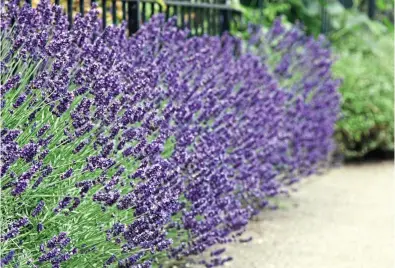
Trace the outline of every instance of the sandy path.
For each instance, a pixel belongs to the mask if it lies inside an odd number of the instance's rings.
[[[227,267],[244,268],[375,268],[395,268],[395,242],[394,229],[395,211],[394,202],[395,191],[393,162],[383,162],[360,165],[348,165],[331,171],[325,175],[306,181],[286,204],[286,208],[276,211],[262,213],[257,220],[251,223],[246,234],[251,235],[255,238],[250,244],[239,244],[230,246],[229,251],[230,255],[234,257],[234,261],[228,264]]]

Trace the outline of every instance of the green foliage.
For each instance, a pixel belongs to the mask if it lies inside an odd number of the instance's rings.
[[[243,1],[236,0],[232,1],[234,7],[235,7],[242,11],[244,17],[248,23],[259,24],[269,27],[277,16],[283,15],[286,21],[293,23],[300,21],[304,23],[307,27],[306,29],[309,34],[317,35],[320,31],[321,27],[320,10],[320,1],[308,0],[273,0],[263,1],[263,6],[262,10],[257,9],[252,1],[249,6],[242,5]]]
[[[329,19],[330,29],[335,30],[339,27],[338,15],[343,15],[347,13],[352,13],[355,18],[354,22],[361,20],[365,21],[367,19],[368,5],[367,0],[344,0],[344,4],[348,9],[346,10],[339,0],[262,0],[263,8],[261,9],[258,8],[257,0],[232,0],[232,5],[242,11],[244,17],[249,23],[260,24],[266,26],[270,26],[275,18],[281,15],[285,17],[288,22],[294,23],[298,21],[302,23],[305,27],[306,32],[315,36],[321,33],[322,25],[322,13],[325,9]],[[376,0],[376,5],[375,20],[379,21],[392,31],[393,29],[393,23],[394,1],[390,0]]]
[[[394,121],[393,117],[394,111],[394,83],[393,79],[394,67],[394,45],[393,24],[387,25],[379,21],[372,20],[364,13],[355,8],[346,10],[339,4],[332,4],[328,10],[330,14],[330,31],[328,35],[338,59],[333,68],[335,74],[343,79],[343,84],[340,89],[343,97],[343,118],[338,122],[336,136],[340,151],[347,157],[360,157],[373,150],[393,150],[394,142]]]
[[[335,50],[339,58],[334,67],[335,74],[343,78],[343,84],[340,90],[343,96],[343,118],[338,122],[336,137],[341,151],[347,157],[359,157],[375,149],[386,150],[393,150],[394,142],[394,82],[393,78],[394,68],[394,38],[393,33],[389,32],[383,24],[369,20],[365,15],[359,14],[352,16],[346,13],[340,22],[339,29],[330,36]]]

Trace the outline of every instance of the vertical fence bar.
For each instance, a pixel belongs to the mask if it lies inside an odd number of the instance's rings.
[[[170,15],[170,6],[168,5],[166,9],[165,16],[166,20],[168,20]]]
[[[126,4],[125,0],[123,0],[122,3],[122,20],[125,21],[126,21]]]
[[[192,29],[191,16],[191,8],[189,7],[187,7],[187,27],[189,28],[190,32],[191,33],[192,33]]]
[[[140,3],[142,4],[141,16],[143,17],[141,17],[143,24],[146,20],[146,17],[145,19],[146,13],[146,3],[144,2]]]
[[[173,7],[173,16],[176,16],[176,25],[178,25],[178,19],[179,21],[178,12],[179,5],[178,7],[177,5]]]
[[[138,30],[140,25],[139,24],[140,20],[139,15],[140,17],[139,6],[140,1],[138,0],[136,1],[132,1],[128,2],[128,24],[129,34],[131,35],[137,31]]]
[[[25,3],[31,6],[32,5],[31,0],[25,0]]]
[[[213,22],[213,34],[216,35],[219,33],[220,17],[220,15],[218,9],[214,9],[213,12],[214,10],[213,20],[214,24]]]
[[[193,11],[194,19],[193,17],[194,31],[194,35],[198,35],[199,31],[198,15],[198,8],[194,7],[196,8],[193,8],[194,13]]]
[[[195,35],[199,35],[199,8],[195,7],[194,10],[194,21],[193,19]]]
[[[202,22],[203,24],[202,13],[202,8],[198,7],[196,10],[195,14],[196,20],[196,35],[202,35],[203,28],[202,30],[203,25]]]
[[[112,0],[112,16],[113,24],[116,25],[117,23],[117,11],[116,4],[116,0]]]
[[[55,4],[58,5],[59,5],[60,0],[55,0]]]
[[[199,11],[199,19],[198,17],[200,24],[200,34],[203,35],[204,33],[204,22],[205,18],[204,13],[204,8],[200,8]]]
[[[185,28],[185,9],[184,11],[185,7],[183,6],[182,5],[180,9],[181,23],[181,27],[184,28]]]
[[[203,16],[205,19],[203,23],[204,23],[204,26],[207,25],[207,27],[206,31],[209,35],[210,31],[210,12],[209,14],[210,9],[208,7],[204,9],[204,16]],[[206,0],[207,4],[209,4],[208,0],[207,2]]]
[[[79,6],[81,15],[84,16],[84,0],[80,0],[79,4],[81,4]]]
[[[102,0],[102,24],[103,30],[106,26],[107,13],[106,4],[106,0]]]
[[[206,32],[209,36],[211,33],[211,28],[210,30],[211,24],[211,16],[210,11],[211,13],[211,7],[210,9],[209,7],[205,9],[205,15],[207,28],[206,26]],[[210,3],[208,2],[207,2],[208,4]]]
[[[210,35],[214,35],[213,33],[215,30],[215,9],[211,8],[209,8],[207,12],[208,12],[208,19],[207,17],[208,24],[208,28],[207,28],[209,36]]]
[[[373,19],[375,15],[376,3],[376,1],[374,0],[369,0],[368,3],[368,14],[369,18]]]
[[[220,15],[221,13],[221,28],[220,33],[222,34],[230,29],[229,24],[230,20],[229,15],[229,11],[227,10],[221,10]]]
[[[189,30],[189,35],[191,35],[193,30],[192,15],[192,7],[187,7],[187,27],[188,27],[190,31]]]
[[[197,35],[201,35],[202,33],[202,17],[201,19],[202,14],[202,10],[199,6],[199,8],[197,8],[196,13],[196,17],[197,27],[196,29]]]
[[[263,7],[263,0],[258,0],[258,3],[259,17],[262,22],[264,17],[263,10],[264,10]]]
[[[217,9],[212,9],[212,34],[215,35],[218,33],[218,22],[219,14]]]
[[[71,28],[72,24],[72,20],[73,20],[72,16],[73,10],[73,0],[67,0],[67,8],[68,18],[69,24],[69,28]]]
[[[151,3],[150,8],[151,8],[150,17],[150,18],[154,15],[155,11],[155,3]]]
[[[329,24],[328,15],[326,7],[326,5],[322,5],[321,8],[321,32],[324,33],[324,34],[328,32]]]
[[[215,24],[214,12],[213,12],[214,10],[210,8],[208,11],[209,16],[208,17],[208,33],[211,35],[213,35]]]

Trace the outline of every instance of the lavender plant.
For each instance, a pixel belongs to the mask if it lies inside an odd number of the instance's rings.
[[[336,84],[328,74],[324,84],[317,86],[320,93],[309,102],[281,86],[284,81],[259,58],[250,53],[234,54],[242,43],[232,36],[187,38],[188,32],[176,28],[174,19],[165,22],[163,15],[155,17],[129,39],[124,27],[111,26],[101,31],[95,7],[84,17],[78,15],[71,30],[61,8],[43,0],[36,9],[28,6],[19,7],[18,2],[9,2],[3,6],[1,32],[1,55],[1,219],[2,265],[13,264],[24,266],[81,267],[89,266],[154,267],[168,264],[169,259],[180,260],[201,254],[215,245],[237,241],[246,243],[251,239],[242,236],[249,219],[261,209],[270,205],[270,197],[287,193],[287,185],[300,176],[315,170],[311,165],[324,161],[332,148],[331,136],[337,105],[335,98],[322,108],[325,91],[335,94]],[[225,249],[220,247],[210,253],[210,258],[196,259],[208,267],[221,265],[232,259],[224,255]]]
[[[267,32],[259,25],[250,25],[250,38],[246,50],[261,56],[262,60],[268,64],[270,72],[279,82],[282,89],[290,94],[289,101],[286,105],[288,122],[287,131],[291,136],[290,141],[288,159],[292,162],[290,171],[303,176],[309,175],[316,172],[321,168],[323,163],[327,163],[329,157],[336,147],[333,139],[334,131],[334,125],[339,118],[340,110],[340,95],[338,91],[341,81],[335,78],[332,72],[333,59],[329,45],[324,36],[320,36],[317,40],[304,34],[302,26],[298,24],[288,27],[278,18]]]
[[[110,263],[114,260],[119,261],[119,266],[129,267],[134,264],[148,267],[169,245],[171,240],[165,233],[171,214],[179,210],[177,185],[173,185],[172,193],[167,187],[158,188],[165,181],[159,176],[168,171],[160,159],[160,141],[166,133],[162,134],[147,142],[148,137],[154,134],[156,126],[151,121],[143,120],[149,110],[154,108],[155,103],[148,100],[156,95],[140,95],[140,90],[145,91],[151,84],[148,77],[141,76],[141,72],[127,72],[127,67],[120,59],[127,50],[121,51],[127,42],[124,29],[110,28],[101,34],[94,9],[84,18],[78,16],[72,30],[68,31],[68,23],[60,8],[43,1],[36,10],[26,6],[19,9],[10,2],[3,22],[15,20],[14,24],[2,25],[2,57],[4,69],[2,95],[4,105],[2,111],[2,242],[4,252],[16,252],[14,262],[23,265],[41,265],[50,262],[54,268],[65,262],[70,266]],[[128,177],[139,165],[148,173],[132,178]],[[133,75],[140,76],[142,80],[132,79]],[[155,120],[155,111],[149,119]],[[135,201],[130,198],[131,194],[135,195]]]

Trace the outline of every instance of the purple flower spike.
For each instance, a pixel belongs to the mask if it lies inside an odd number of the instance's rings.
[[[34,210],[33,209],[32,216],[35,217],[40,213],[41,213],[42,210],[45,204],[43,200],[40,200],[38,204]]]
[[[2,267],[8,264],[13,258],[15,254],[15,251],[13,250],[11,250],[5,257],[1,259],[0,264],[1,268]]]

